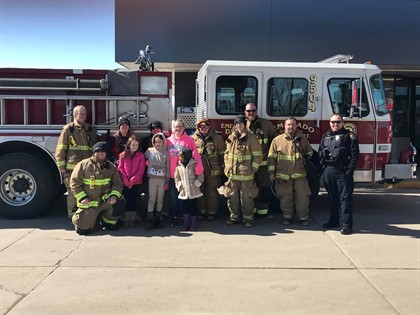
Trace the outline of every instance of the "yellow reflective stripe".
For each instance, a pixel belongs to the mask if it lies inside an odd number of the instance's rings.
[[[103,186],[108,185],[111,181],[111,179],[110,178],[106,178],[104,179],[95,179],[94,182],[95,186]],[[90,185],[91,181],[92,180],[84,178],[83,180],[83,184],[88,185]]]
[[[62,144],[57,144],[57,148],[60,149],[68,149],[68,145]]]
[[[268,209],[259,209],[255,211],[257,212],[256,213],[260,215],[267,215],[268,213]]]
[[[261,166],[266,166],[268,164],[266,160],[261,162]]]
[[[213,176],[218,175],[220,175],[220,171],[211,171],[211,175]]]
[[[288,180],[290,179],[290,176],[285,174],[277,173],[276,172],[276,177],[277,179]]]
[[[264,144],[267,144],[268,142],[268,138],[264,138],[263,140]]]
[[[282,160],[291,161],[295,160],[294,156],[280,155],[279,154],[277,160],[280,160],[278,161]]]
[[[66,167],[67,170],[73,170],[75,168],[76,164],[67,164]]]
[[[252,154],[252,156],[262,156],[263,155],[262,151],[254,151],[250,154]]]
[[[262,144],[263,143],[263,139],[258,139],[259,143]]]
[[[295,173],[290,176],[292,179],[296,179],[306,177],[306,175],[301,173]]]
[[[252,175],[241,175],[231,174],[233,175],[228,175],[228,178],[232,180],[237,180],[241,181],[252,180],[254,179],[254,176]]]
[[[299,173],[295,173],[291,175],[289,175],[281,173],[277,173],[276,176],[276,178],[283,179],[283,180],[296,179],[302,178],[306,176],[305,174]]]
[[[255,162],[254,163],[253,161],[252,166],[256,171],[260,166],[260,164]]]
[[[269,167],[268,165],[268,171],[274,171],[275,170],[275,166],[274,165],[270,165]]]
[[[76,200],[81,201],[79,200],[83,200],[86,196],[87,198],[87,195],[85,191],[83,191],[79,192],[79,193],[75,195]]]
[[[85,209],[93,207],[98,207],[99,204],[98,201],[91,201],[86,205],[84,205],[79,202],[77,202],[77,207],[83,209]]]
[[[103,222],[111,225],[115,225],[117,222],[117,220],[108,219],[103,216],[102,215],[102,220],[105,221]]]
[[[66,165],[66,162],[64,161],[57,161],[57,163],[56,163],[58,167],[61,167]]]
[[[92,149],[88,146],[82,146],[79,145],[75,146],[70,146],[68,149],[71,151],[89,151]]]
[[[277,158],[278,154],[274,152],[268,154],[268,158]]]
[[[109,194],[105,194],[102,196],[102,200],[106,201],[108,199],[112,196],[114,196],[118,198],[122,197],[121,196],[121,193],[116,190],[112,190]]]

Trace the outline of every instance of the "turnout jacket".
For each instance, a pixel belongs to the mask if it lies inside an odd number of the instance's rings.
[[[70,187],[76,198],[78,208],[83,208],[98,207],[101,203],[106,202],[112,195],[120,199],[123,188],[123,183],[115,165],[106,159],[103,163],[99,163],[93,155],[92,157],[85,159],[77,164],[70,177]],[[89,204],[85,206],[80,203],[84,198],[89,198]]]
[[[222,169],[224,161],[224,155],[226,148],[223,138],[212,130],[210,130],[206,137],[200,133],[197,129],[194,134],[191,136],[195,143],[198,151],[201,157],[205,174],[209,174],[212,176],[218,176],[222,174]]]
[[[263,155],[263,159],[261,165],[263,166],[267,165],[267,159],[270,146],[271,142],[276,137],[276,132],[273,124],[269,120],[261,118],[257,116],[255,120],[251,122],[251,121],[247,120],[247,128],[256,136],[258,140],[261,145]]]
[[[96,131],[95,128],[86,123],[80,125],[75,121],[64,126],[58,140],[55,155],[57,165],[59,169],[65,169],[67,173],[71,173],[74,168],[75,168],[76,164],[84,159],[89,158],[92,154],[92,147],[97,141]]]
[[[256,137],[247,129],[244,133],[240,134],[236,131],[231,134],[226,141],[227,150],[226,148],[224,159],[225,163],[225,167],[224,171],[226,176],[231,180],[246,181],[254,180],[254,175],[258,170],[261,164],[263,156],[260,143]]]
[[[201,186],[204,180],[204,175],[202,174],[198,176],[196,174],[196,169],[197,163],[192,157],[185,167],[181,162],[176,166],[174,179],[176,188],[179,192],[178,198],[183,200],[199,198],[203,195],[199,187]]]
[[[276,174],[276,179],[285,180],[301,178],[306,176],[305,161],[302,153],[308,158],[312,157],[313,152],[310,144],[306,137],[302,136],[301,132],[298,129],[293,137],[287,133],[282,134],[273,139],[269,150],[268,159],[268,174]]]

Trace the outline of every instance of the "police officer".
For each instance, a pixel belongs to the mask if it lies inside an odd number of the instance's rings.
[[[226,149],[225,143],[222,137],[213,131],[211,127],[211,123],[209,119],[205,118],[197,121],[197,129],[191,137],[194,139],[198,152],[200,153],[204,169],[204,182],[200,187],[202,194],[204,195],[197,200],[197,204],[199,212],[198,218],[201,220],[205,218],[210,221],[214,220],[218,213],[219,199],[219,195],[217,189],[221,184],[222,167],[224,162],[224,153]]]
[[[86,123],[87,111],[85,107],[81,105],[74,106],[73,113],[74,121],[64,126],[58,140],[55,155],[58,167],[63,177],[64,183],[68,191],[67,202],[67,213],[70,220],[77,209],[76,200],[70,188],[69,182],[70,176],[77,163],[91,156],[92,147],[97,141],[96,131],[93,127]]]
[[[329,196],[330,214],[329,221],[323,225],[324,230],[340,227],[340,216],[339,212],[341,211],[342,227],[340,232],[344,235],[352,234],[353,220],[353,202],[352,197],[354,186],[353,174],[357,164],[359,156],[359,148],[357,136],[353,133],[344,128],[342,115],[335,114],[330,117],[330,126],[331,130],[324,134],[321,140],[319,149],[321,164],[323,168],[324,184]]]
[[[117,220],[124,214],[125,208],[125,201],[122,197],[123,183],[115,165],[106,159],[106,142],[98,142],[93,147],[93,156],[78,163],[72,173],[70,180],[70,187],[77,200],[78,209],[71,219],[78,234],[83,235],[90,234],[95,228],[97,219],[100,214],[100,224],[106,229],[113,230],[117,229]]]
[[[261,146],[263,154],[263,160],[260,167],[255,175],[255,179],[257,186],[259,189],[259,194],[255,200],[256,204],[255,211],[256,209],[256,215],[260,217],[273,217],[268,214],[269,204],[271,192],[271,182],[268,175],[267,166],[267,158],[269,149],[272,141],[276,135],[276,132],[273,124],[269,120],[261,118],[257,115],[257,106],[253,103],[248,103],[245,108],[244,113],[247,120],[247,127],[257,138]]]

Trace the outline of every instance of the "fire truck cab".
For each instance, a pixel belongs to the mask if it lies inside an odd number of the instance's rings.
[[[317,152],[322,135],[329,130],[329,119],[334,112],[343,115],[346,128],[357,134],[360,146],[360,158],[354,175],[355,181],[365,183],[414,178],[416,163],[400,163],[391,160],[392,144],[392,129],[390,116],[387,106],[380,69],[376,65],[322,62],[314,63],[223,61],[207,61],[199,71],[196,84],[196,110],[197,120],[206,117],[211,119],[213,129],[226,136],[231,132],[235,116],[242,113],[247,103],[252,102],[256,104],[258,116],[270,120],[281,133],[285,118],[292,116],[298,120],[298,126],[309,140],[313,148]]]
[[[84,105],[88,112],[87,122],[95,127],[101,140],[105,140],[118,129],[118,117],[125,116],[131,120],[131,130],[140,138],[149,134],[149,123],[157,120],[162,123],[164,132],[168,132],[174,113],[171,101],[172,72],[133,71],[123,70],[112,71],[104,70],[72,70],[0,68],[0,216],[12,219],[24,219],[38,216],[48,210],[58,194],[63,192],[61,175],[56,165],[54,155],[57,142],[63,126],[73,120],[72,111],[76,105]]]

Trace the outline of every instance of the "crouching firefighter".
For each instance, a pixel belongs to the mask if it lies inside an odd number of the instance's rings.
[[[98,142],[93,147],[93,156],[78,163],[74,169],[70,178],[70,187],[77,201],[77,210],[71,219],[74,225],[78,234],[83,235],[91,234],[95,227],[98,220],[104,229],[113,230],[117,230],[117,220],[124,214],[125,208],[125,201],[122,196],[123,183],[115,165],[106,159],[106,142]]]

